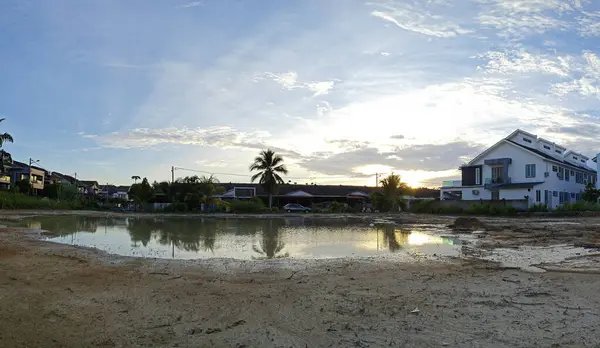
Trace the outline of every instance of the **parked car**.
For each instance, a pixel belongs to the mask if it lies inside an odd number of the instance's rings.
[[[303,205],[290,203],[284,206],[283,209],[288,212],[310,212],[311,210],[311,208],[305,207]]]

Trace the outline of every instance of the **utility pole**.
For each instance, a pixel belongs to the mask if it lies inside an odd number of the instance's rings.
[[[375,173],[376,181],[376,183],[375,187],[378,187],[379,182],[379,178],[380,174],[379,173]]]
[[[171,168],[171,176],[172,180],[171,183],[174,183],[174,176],[175,168],[173,165]]]

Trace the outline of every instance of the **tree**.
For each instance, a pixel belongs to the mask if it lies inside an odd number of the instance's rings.
[[[5,171],[5,165],[11,165],[13,162],[10,153],[6,152],[7,151],[2,150],[2,148],[5,142],[8,142],[13,143],[14,141],[13,137],[11,135],[7,133],[2,133],[4,134],[0,134],[0,174],[3,174]],[[0,123],[4,121],[6,119],[1,117],[0,122]]]
[[[582,195],[582,199],[588,202],[595,203],[597,203],[599,198],[600,198],[600,190],[596,189],[593,183],[589,182],[591,183],[588,183],[585,190]]]
[[[283,158],[271,150],[267,149],[260,152],[259,156],[255,158],[253,163],[250,167],[251,172],[256,171],[258,172],[251,177],[251,182],[255,182],[258,178],[260,184],[268,194],[269,206],[270,210],[272,207],[272,197],[278,185],[284,184],[283,180],[279,174],[288,174],[288,171],[283,163]]]
[[[138,183],[137,182],[137,180],[141,180],[141,177],[136,175],[135,175],[130,178],[133,180],[134,180],[134,184]]]
[[[383,194],[384,196],[391,206],[391,210],[397,210],[401,196],[405,194],[410,191],[410,187],[405,183],[401,181],[401,176],[393,173],[381,180]]]

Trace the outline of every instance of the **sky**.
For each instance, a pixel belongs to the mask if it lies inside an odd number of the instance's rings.
[[[170,179],[172,166],[215,174],[221,182],[249,182],[249,164],[262,149],[271,148],[283,156],[290,172],[286,180],[299,183],[375,185],[375,173],[398,173],[412,186],[440,186],[441,181],[459,177],[458,167],[519,127],[592,157],[600,148],[600,2],[593,0],[298,0],[294,1],[190,0],[4,0],[0,2],[0,110],[0,131],[10,133],[16,142],[3,146],[17,161],[38,160],[41,167],[101,183],[128,184],[135,175],[158,181]],[[200,173],[178,168],[176,178]]]

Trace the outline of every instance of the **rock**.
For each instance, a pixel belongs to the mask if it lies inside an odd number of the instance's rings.
[[[479,219],[472,217],[459,217],[457,218],[456,218],[453,224],[448,226],[451,228],[456,229],[470,230],[477,229],[478,229],[484,226],[484,225]]]

